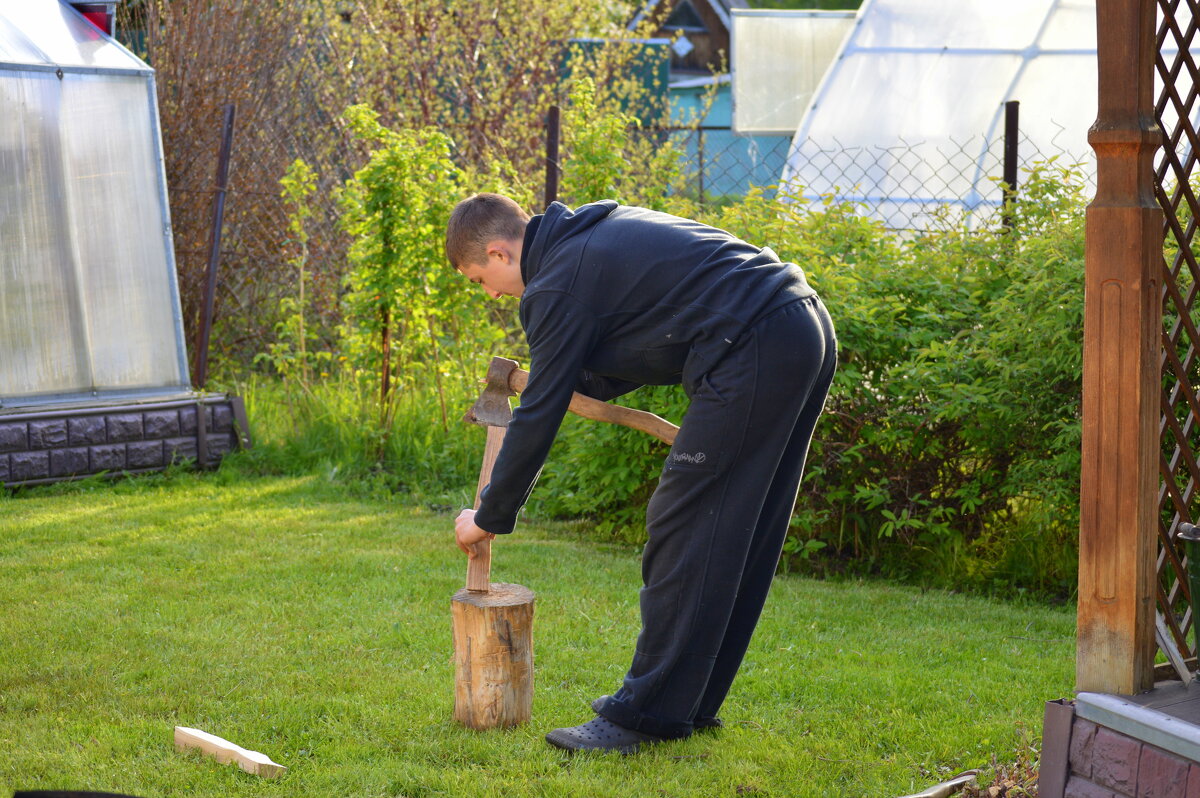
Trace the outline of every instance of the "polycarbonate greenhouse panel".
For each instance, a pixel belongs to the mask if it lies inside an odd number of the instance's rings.
[[[880,0],[863,6],[861,22],[855,36],[855,47],[867,49],[912,49],[925,52],[934,47],[954,50],[971,49],[1012,49],[1015,43],[1029,44],[1034,41],[1045,22],[1051,6],[1061,5],[1053,0],[1007,0],[1002,7],[986,0]]]
[[[48,63],[46,55],[36,48],[32,41],[19,30],[4,14],[0,14],[0,61],[21,64]],[[7,3],[12,0],[2,0]]]
[[[1096,116],[1095,0],[1014,0],[1003,5],[1003,14],[988,0],[866,0],[857,24],[803,116],[782,180],[811,202],[830,194],[855,203],[893,227],[921,226],[921,219],[949,204],[973,219],[992,217],[1004,198],[999,185],[1006,100],[1020,102],[1020,157],[1022,165],[1055,157],[1062,163],[1081,163],[1086,175],[1095,168],[1086,133]]]
[[[1014,98],[1039,95],[1038,88],[1048,85],[1058,85],[1071,87],[1070,91],[1090,92],[1095,99],[1097,88],[1096,59],[1095,54],[1076,54],[1064,53],[1044,56],[1029,62],[1017,78],[1011,91]],[[1081,160],[1085,163],[1091,163],[1091,149],[1087,142],[1087,129],[1095,119],[1093,115],[1086,125],[1067,124],[1060,112],[1053,111],[1054,98],[1041,93],[1042,100],[1050,110],[1045,113],[1026,113],[1026,102],[1021,103],[1021,132],[1039,143],[1047,154],[1061,154],[1060,160]],[[1095,102],[1090,104],[1093,114]]]
[[[739,133],[794,134],[814,92],[854,25],[856,16],[852,11],[813,11],[732,9],[732,52],[733,130]]]
[[[0,64],[0,196],[0,407],[105,397],[158,396],[190,391],[175,275],[152,72],[113,42],[110,50],[128,59],[118,70],[60,63]],[[52,20],[55,15],[10,14],[10,0],[0,0],[0,21],[5,29],[15,28],[14,20]],[[59,17],[60,50],[70,55],[75,33],[69,8]],[[55,52],[49,26],[28,37],[42,53]]]

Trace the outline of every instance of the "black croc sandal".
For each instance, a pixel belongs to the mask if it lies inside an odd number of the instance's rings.
[[[641,745],[660,742],[663,738],[623,728],[598,715],[595,719],[579,726],[556,729],[546,735],[546,741],[553,746],[570,751],[614,751],[624,754],[634,754]]]
[[[705,717],[693,719],[693,726],[695,730],[700,730],[720,728],[724,726],[723,721],[718,717]],[[603,704],[610,696],[604,695],[591,701],[591,708],[598,714],[600,714],[600,708]]]

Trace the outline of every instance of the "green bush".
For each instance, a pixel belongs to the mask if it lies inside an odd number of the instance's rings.
[[[936,585],[1063,594],[1075,583],[1083,281],[1083,207],[1077,175],[1049,164],[1030,173],[1014,213],[1014,231],[971,231],[948,222],[932,232],[909,238],[889,232],[846,205],[830,204],[814,210],[795,202],[782,205],[761,191],[701,218],[753,242],[772,246],[783,259],[800,263],[831,309],[839,337],[840,367],[810,457],[786,550],[786,565],[824,572],[874,573]],[[654,486],[665,447],[637,432],[568,422],[550,459],[535,509],[552,515],[592,517],[602,535],[640,541],[644,504]],[[678,421],[686,403],[678,389],[652,388],[630,394],[629,403]]]
[[[366,164],[347,180],[338,196],[342,224],[351,239],[347,280],[341,298],[344,320],[334,347],[312,351],[316,338],[305,328],[305,279],[308,207],[316,176],[303,161],[297,161],[280,180],[289,211],[289,240],[295,253],[289,262],[297,269],[296,296],[283,298],[275,341],[255,362],[271,366],[272,379],[252,375],[240,384],[268,444],[253,457],[265,467],[287,470],[318,470],[388,488],[426,493],[467,492],[474,482],[463,477],[471,436],[457,422],[476,391],[475,380],[512,327],[511,306],[496,308],[446,263],[442,244],[447,216],[470,184],[504,188],[521,198],[521,192],[505,186],[506,171],[496,166],[488,174],[466,174],[451,161],[451,141],[437,130],[392,130],[380,124],[376,112],[362,105],[349,108],[344,115],[352,132],[371,150]]]

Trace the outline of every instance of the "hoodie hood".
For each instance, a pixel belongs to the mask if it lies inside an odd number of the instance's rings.
[[[566,246],[574,246],[581,236],[588,236],[596,224],[619,207],[615,201],[604,200],[583,205],[573,211],[565,205],[557,201],[550,204],[544,214],[531,218],[530,226],[534,227],[527,251],[522,253],[521,266],[523,279],[527,287],[536,280],[544,265],[552,261],[554,255],[553,250]],[[553,242],[548,251],[546,242]]]

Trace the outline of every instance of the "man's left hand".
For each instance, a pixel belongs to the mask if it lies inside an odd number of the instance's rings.
[[[491,540],[496,536],[480,528],[474,523],[475,509],[463,509],[456,518],[455,525],[456,542],[459,548],[471,558],[477,556],[474,545],[485,540]]]

